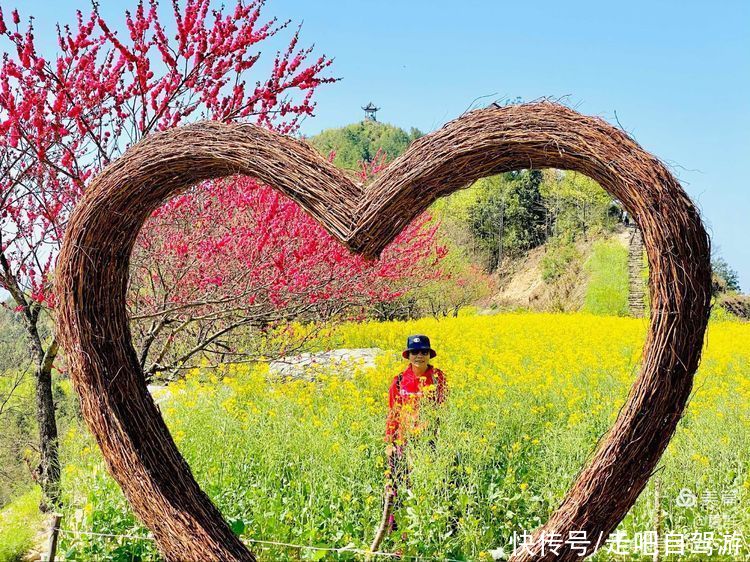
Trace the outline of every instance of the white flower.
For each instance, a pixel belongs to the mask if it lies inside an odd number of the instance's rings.
[[[492,556],[493,560],[508,560],[508,555],[502,546],[496,549],[487,551]]]

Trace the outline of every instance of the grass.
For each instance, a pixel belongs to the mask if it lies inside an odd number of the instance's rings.
[[[263,367],[233,366],[219,371],[194,369],[185,381],[170,385],[171,398],[159,405],[175,439],[201,485],[244,538],[333,547],[367,548],[379,519],[385,471],[383,434],[388,384],[405,365],[399,354],[409,333],[428,333],[439,354],[432,362],[446,373],[450,395],[440,412],[441,424],[434,454],[420,435],[410,443],[411,485],[396,516],[401,532],[386,538],[383,550],[403,549],[405,555],[489,561],[489,550],[510,544],[514,532],[534,529],[552,513],[604,430],[610,427],[634,380],[647,327],[645,320],[574,314],[503,314],[342,326],[317,344],[321,347],[379,347],[384,350],[373,369],[352,366],[322,375],[316,382],[272,383]],[[750,362],[750,325],[723,321],[711,325],[692,400],[659,467],[664,532],[729,534],[737,529],[750,538],[750,514],[746,508],[750,482],[750,382],[746,367]],[[142,540],[63,534],[61,549],[72,560],[158,560],[158,554],[105,468],[93,440],[80,429],[72,428],[64,438],[66,507],[62,527],[73,530],[141,536]],[[655,529],[654,480],[617,529],[630,537]],[[257,550],[262,560],[315,559],[315,551],[281,548]],[[682,490],[690,490],[699,498],[694,506],[679,506],[676,501]],[[634,555],[618,557],[602,549],[592,560],[651,559]],[[351,553],[327,553],[325,560],[355,559]],[[431,425],[438,412],[423,409]],[[684,556],[678,560],[705,560],[707,556]],[[728,560],[733,557],[714,555],[711,560]]]
[[[25,553],[32,547],[35,536],[42,522],[42,516],[38,509],[41,498],[40,490],[36,489],[20,496],[0,510],[0,562],[14,562],[22,560]]]
[[[583,310],[592,314],[614,316],[626,316],[628,312],[628,271],[627,266],[628,250],[616,240],[611,239],[607,240],[600,240],[594,243],[591,254],[584,267],[590,275],[584,302]]]

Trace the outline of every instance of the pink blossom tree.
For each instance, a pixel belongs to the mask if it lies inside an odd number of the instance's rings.
[[[59,502],[59,469],[56,422],[51,383],[52,367],[57,354],[57,342],[40,334],[40,316],[54,311],[51,275],[69,214],[92,175],[145,135],[199,118],[252,121],[284,133],[295,132],[302,117],[313,114],[312,96],[318,85],[336,80],[322,75],[331,61],[323,57],[310,61],[311,48],[298,48],[298,28],[284,50],[276,54],[269,77],[252,83],[247,81],[260,55],[256,48],[289,26],[289,22],[261,19],[262,1],[245,5],[238,0],[233,9],[210,10],[210,0],[173,0],[172,12],[175,36],[167,35],[165,22],[160,19],[158,0],[137,3],[134,12],[125,12],[123,35],[101,17],[96,3],[87,17],[78,11],[75,25],[58,27],[58,51],[47,56],[38,50],[31,18],[23,30],[20,15],[14,9],[8,22],[0,10],[0,34],[9,47],[0,64],[0,288],[8,290],[24,322],[34,356],[40,461],[36,473],[45,495],[45,505]]]
[[[445,249],[436,243],[436,225],[427,225],[430,218],[426,213],[402,232],[375,262],[353,255],[293,201],[248,177],[235,177],[205,184],[191,193],[177,197],[157,211],[140,234],[132,259],[130,288],[128,297],[136,346],[144,373],[178,375],[181,369],[190,367],[199,356],[213,363],[225,360],[244,361],[288,353],[305,342],[286,333],[278,349],[269,348],[266,337],[260,350],[247,345],[251,338],[293,320],[309,321],[319,327],[333,319],[361,317],[376,303],[392,301],[409,291],[413,291],[443,274],[436,266]],[[359,177],[363,181],[383,168],[384,158],[378,158],[371,163],[364,163]]]

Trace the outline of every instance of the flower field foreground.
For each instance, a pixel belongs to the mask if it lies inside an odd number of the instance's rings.
[[[421,410],[431,428],[437,427],[433,416],[441,415],[434,453],[423,436],[416,436],[407,448],[412,467],[410,488],[396,517],[399,529],[385,540],[381,550],[401,550],[407,555],[468,560],[492,560],[489,550],[510,552],[514,533],[530,532],[553,512],[600,437],[611,425],[637,372],[648,321],[573,314],[501,314],[492,316],[468,315],[453,319],[343,325],[319,342],[320,348],[378,347],[384,350],[375,368],[365,369],[356,365],[323,374],[315,381],[272,382],[266,366],[233,365],[217,370],[193,370],[185,380],[171,385],[157,401],[177,443],[199,481],[236,531],[246,538],[314,546],[367,548],[381,515],[385,465],[383,438],[389,381],[406,365],[400,354],[409,333],[428,333],[439,355],[431,362],[446,373],[449,395],[440,412]],[[591,560],[654,559],[646,549],[649,533],[659,530],[662,560],[736,560],[726,543],[728,535],[750,537],[750,325],[731,322],[711,322],[690,405],[654,477],[618,530],[622,543],[609,542]],[[71,430],[63,442],[66,461],[63,471],[66,507],[62,527],[68,530],[131,536],[127,538],[63,533],[62,553],[75,560],[158,560],[158,555],[144,528],[135,521],[118,487],[107,475],[95,444],[85,431]],[[250,544],[262,560],[361,560],[360,554]],[[694,551],[699,538],[711,554]],[[678,554],[678,536],[683,536],[683,555]]]

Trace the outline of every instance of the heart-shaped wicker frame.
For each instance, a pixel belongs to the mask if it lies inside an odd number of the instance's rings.
[[[436,200],[482,177],[515,169],[551,167],[578,171],[592,178],[620,201],[641,228],[650,264],[651,320],[639,374],[616,421],[547,523],[535,531],[533,545],[544,531],[566,537],[570,531],[586,531],[594,551],[623,518],[647,482],[683,414],[697,368],[710,309],[710,243],[696,208],[669,171],[623,132],[598,118],[586,117],[562,105],[546,102],[472,111],[417,141],[367,186],[358,185],[304,143],[248,124],[203,122],[148,136],[96,176],[71,217],[57,268],[59,336],[88,426],[97,440],[108,467],[140,519],[152,530],[162,554],[169,560],[254,560],[194,479],[151,398],[132,345],[125,300],[130,254],[140,227],[163,201],[200,181],[235,174],[251,175],[295,200],[341,242],[368,256],[376,256],[407,224]],[[512,560],[572,560],[580,557],[565,544],[558,555],[515,552]]]

